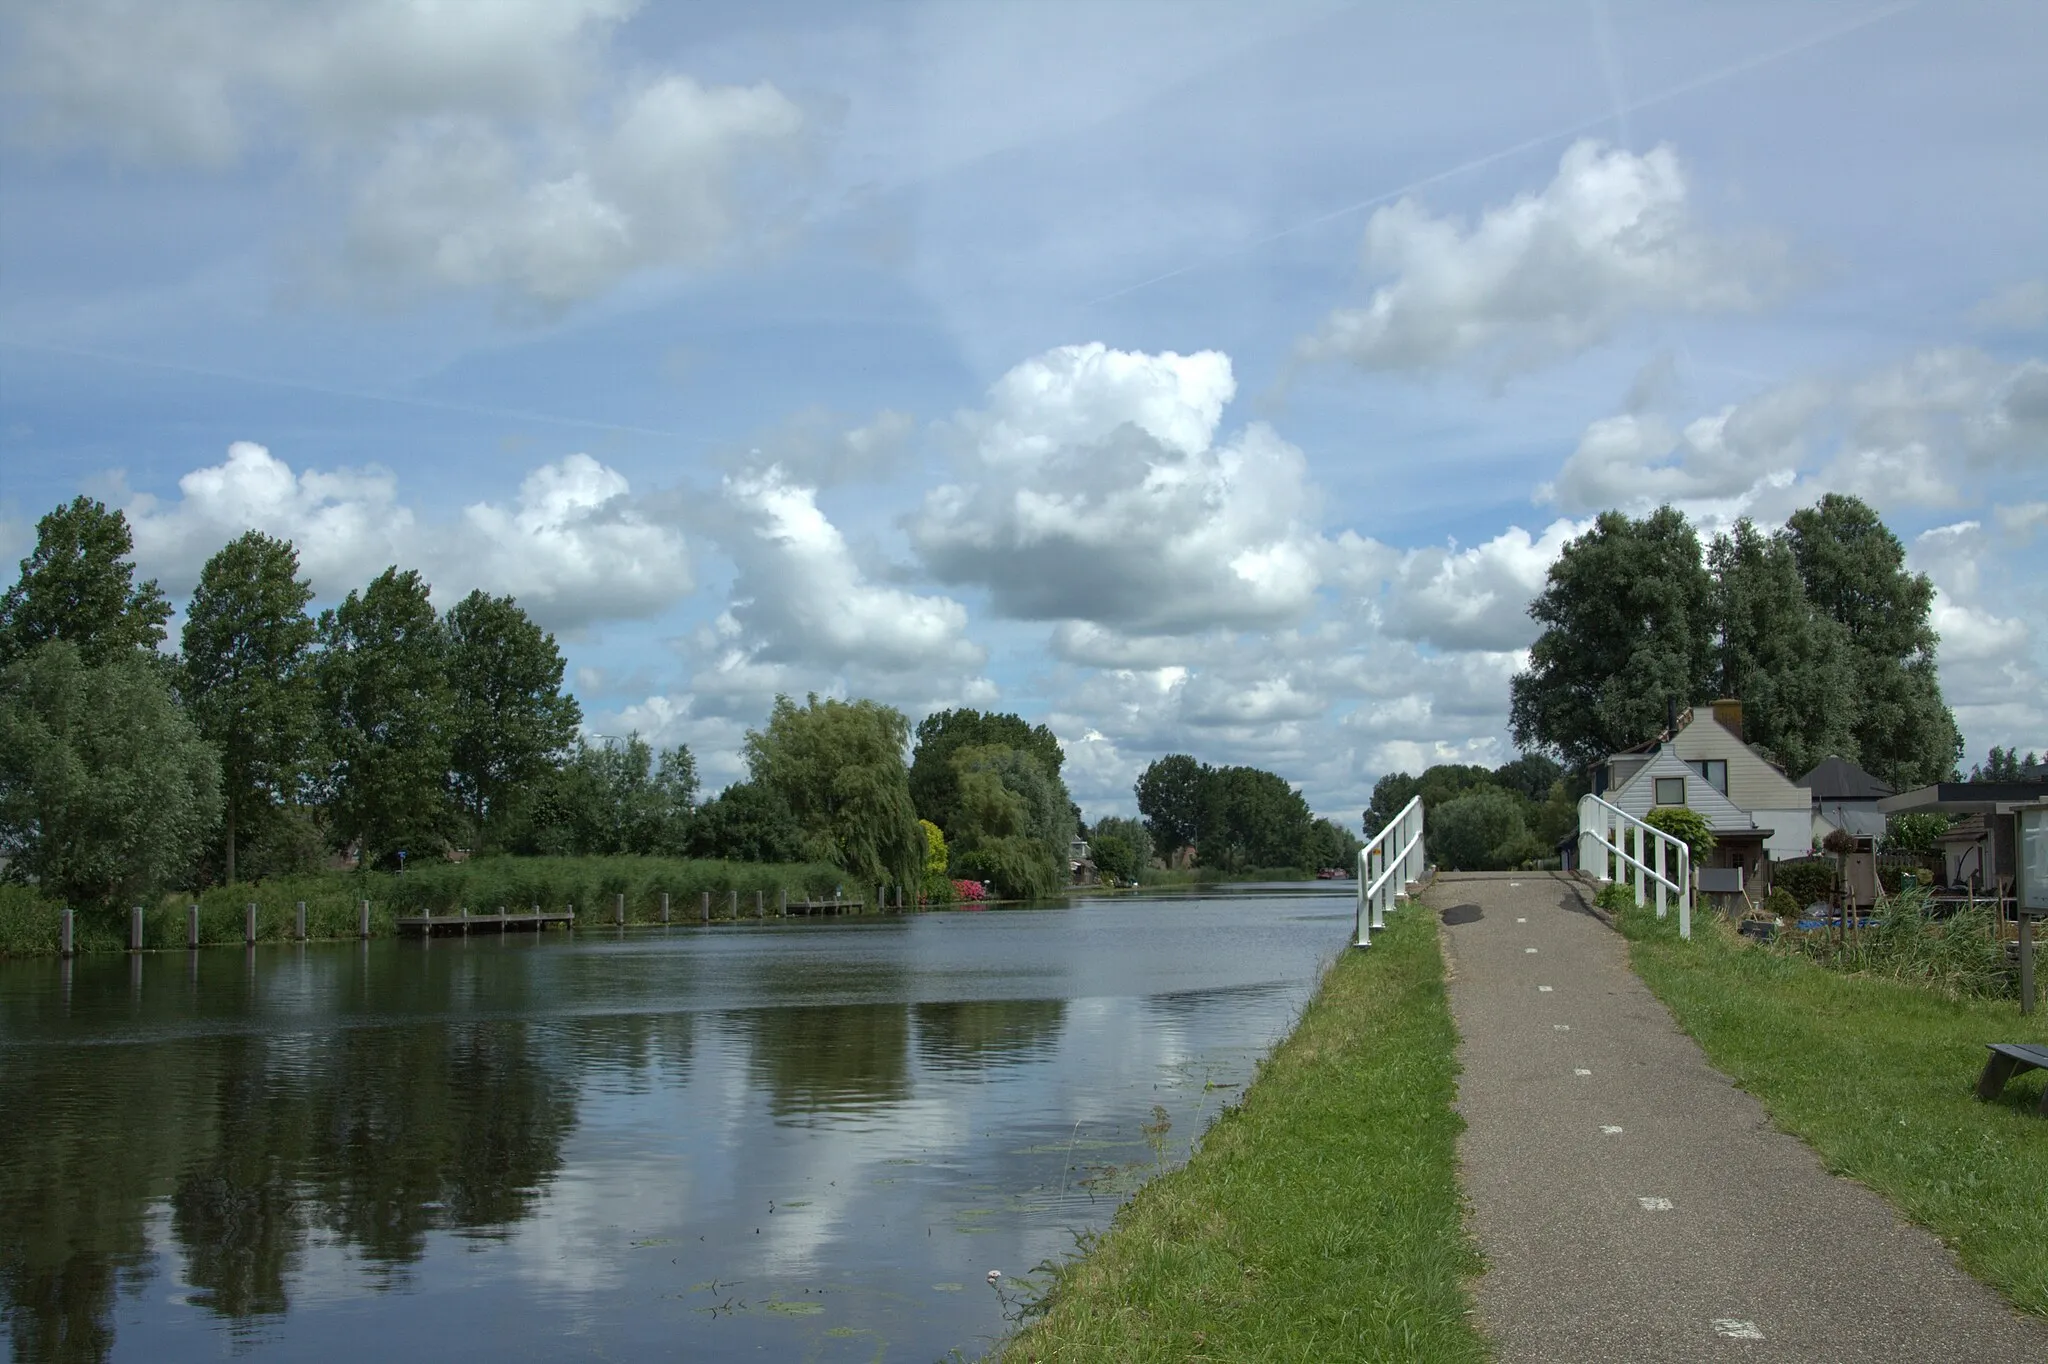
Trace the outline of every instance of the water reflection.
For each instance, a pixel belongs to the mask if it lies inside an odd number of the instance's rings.
[[[1206,1078],[1248,1075],[1253,1060],[1284,1028],[1341,935],[1342,909],[1304,915],[1301,903],[1247,923],[1241,907],[1116,908],[596,939],[320,947],[105,960],[0,963],[0,1325],[16,1361],[213,1358],[229,1347],[411,1359],[532,1353],[572,1328],[595,1354],[931,1359],[956,1346],[971,1354],[1001,1329],[999,1305],[973,1294],[987,1268],[1026,1269],[1114,1210],[1096,1171],[1153,1167],[1140,1127],[1160,1101],[1191,1138],[1219,1102]]]

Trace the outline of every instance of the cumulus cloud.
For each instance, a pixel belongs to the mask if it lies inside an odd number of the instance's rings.
[[[2013,592],[2013,564],[2001,561],[1998,548],[1976,520],[1967,520],[1923,531],[1909,543],[1909,567],[1927,573],[1936,586],[1930,621],[1940,638],[1938,656],[1943,692],[1964,731],[1980,751],[1994,744],[2035,746],[2048,725],[2048,663],[2041,651],[2043,601],[2038,591]],[[1987,594],[1986,581],[1999,585]]]
[[[724,495],[733,517],[720,541],[739,569],[730,615],[752,643],[752,657],[767,663],[797,662],[832,667],[856,662],[884,672],[938,667],[980,667],[986,653],[964,636],[968,613],[960,603],[948,597],[920,595],[869,580],[838,529],[817,505],[816,489],[793,481],[779,465],[725,478]]]
[[[761,439],[761,443],[729,461],[736,471],[778,465],[790,479],[819,489],[855,482],[884,480],[907,466],[916,425],[910,414],[885,408],[868,421],[854,427],[825,409],[815,407],[803,410],[778,424]]]
[[[1698,223],[1676,153],[1663,145],[1641,156],[1582,140],[1564,152],[1556,177],[1543,190],[1487,211],[1469,228],[1454,218],[1436,217],[1410,199],[1376,211],[1367,227],[1362,260],[1369,275],[1385,279],[1364,306],[1337,309],[1301,347],[1307,358],[1343,358],[1367,370],[1422,370],[1480,357],[1511,373],[1584,351],[1610,336],[1632,315],[1650,312],[1713,312],[1753,308],[1775,289],[1783,252],[1767,241],[1740,242],[1711,234]]]
[[[139,565],[177,594],[191,590],[205,560],[229,540],[252,528],[294,542],[304,572],[322,597],[337,597],[393,564],[421,570],[444,606],[473,588],[516,596],[535,618],[552,628],[573,629],[599,620],[639,618],[657,614],[693,590],[685,538],[637,503],[624,476],[582,453],[535,470],[525,479],[512,506],[475,502],[452,524],[425,523],[400,498],[396,475],[383,468],[296,471],[260,444],[235,442],[223,462],[184,474],[176,500],[140,494],[126,503]]]
[[[1542,589],[1549,569],[1567,542],[1587,527],[1561,518],[1536,536],[1515,525],[1487,542],[1466,549],[1429,547],[1408,551],[1400,561],[1384,607],[1385,629],[1395,638],[1426,643],[1443,650],[1499,652],[1527,647],[1539,633],[1526,608]]]
[[[508,0],[487,4],[432,4],[401,0],[314,0],[283,6],[256,0],[189,0],[175,5],[86,0],[24,9],[2,87],[15,134],[48,149],[102,148],[123,161],[225,170],[265,155],[296,157],[313,183],[335,183],[349,206],[328,281],[394,303],[433,288],[489,290],[522,307],[560,309],[649,266],[701,266],[768,221],[758,167],[800,147],[806,119],[794,103],[771,85],[707,86],[681,73],[631,71],[609,57],[611,40],[638,0]]]
[[[2026,462],[2048,448],[2048,365],[2032,359],[2010,364],[1969,348],[1938,348],[1918,353],[1852,380],[1801,380],[1783,384],[1674,430],[1656,413],[1626,413],[1593,421],[1554,478],[1537,488],[1536,501],[1579,512],[1617,506],[1635,511],[1669,501],[1712,523],[1747,514],[1772,520],[1830,490],[1853,493],[1884,509],[1952,507],[1963,503],[1970,477],[1996,465]]]
[[[1015,367],[992,387],[988,407],[955,423],[968,442],[960,480],[933,490],[910,522],[911,539],[927,568],[943,582],[984,585],[998,613],[1021,619],[1090,621],[1132,634],[1178,634],[1216,627],[1275,624],[1304,612],[1319,585],[1324,543],[1305,524],[1309,489],[1304,455],[1261,422],[1219,441],[1220,415],[1236,391],[1228,357],[1216,352],[1147,354],[1113,350],[1098,343],[1057,348]]]

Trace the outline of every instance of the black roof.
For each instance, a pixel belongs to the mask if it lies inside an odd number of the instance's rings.
[[[1815,801],[1874,800],[1894,795],[1894,789],[1855,764],[1836,756],[1829,756],[1798,780],[1799,785],[1810,788]]]

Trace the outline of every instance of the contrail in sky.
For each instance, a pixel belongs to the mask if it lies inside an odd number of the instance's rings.
[[[1590,131],[1618,117],[1625,120],[1628,113],[1662,104],[1825,44],[1918,6],[1921,0],[1899,0],[1854,19],[1697,76],[1601,114],[1541,133],[1360,201],[1330,211],[1193,264],[1187,265],[1087,301],[1084,308],[1100,305],[1338,219],[1403,198],[1419,190],[1558,141]]]
[[[1606,0],[1589,0],[1596,49],[1618,128],[1619,142],[1624,151],[1633,151],[1633,144],[1628,105],[1617,44]]]

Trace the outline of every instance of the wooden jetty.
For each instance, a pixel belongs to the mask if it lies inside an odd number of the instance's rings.
[[[478,932],[537,931],[553,926],[574,928],[576,915],[572,912],[528,912],[519,913],[469,914],[448,914],[399,917],[395,922],[399,934],[425,936],[466,934]]]
[[[865,912],[864,902],[859,899],[827,899],[821,900],[787,901],[785,912],[790,915],[860,914]]]

